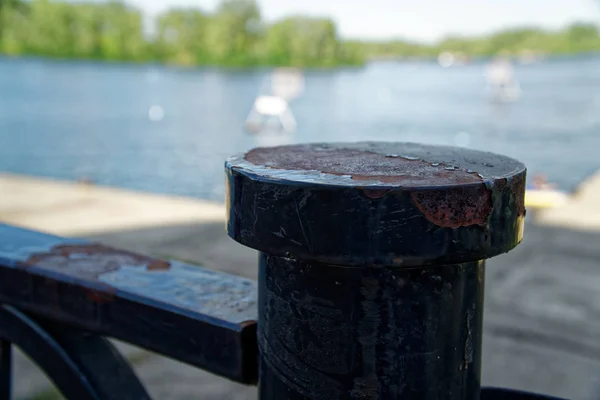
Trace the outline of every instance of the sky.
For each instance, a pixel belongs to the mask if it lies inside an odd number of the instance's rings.
[[[326,16],[336,21],[340,35],[345,38],[376,39],[399,38],[427,42],[432,42],[450,34],[471,35],[486,33],[509,27],[532,25],[555,29],[576,21],[584,21],[600,23],[600,0],[258,0],[264,19],[271,21],[290,15],[303,15]],[[198,7],[206,11],[213,11],[220,0],[125,0],[130,4],[140,7],[149,18],[170,7],[177,6]]]

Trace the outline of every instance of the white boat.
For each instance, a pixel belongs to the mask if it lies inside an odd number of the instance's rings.
[[[498,59],[487,66],[485,70],[485,76],[493,99],[502,102],[513,102],[519,99],[522,94],[521,86],[515,76],[513,68],[509,61],[505,59]]]
[[[293,132],[296,128],[296,121],[289,104],[292,99],[299,96],[303,90],[304,86],[304,79],[302,74],[299,70],[291,69],[277,69],[270,75],[267,89],[261,91],[264,92],[256,97],[245,123],[246,129],[254,133],[259,133],[267,131],[272,132],[274,127],[279,128],[284,132]]]
[[[259,132],[270,125],[269,123],[274,121],[280,124],[283,131],[292,132],[296,129],[296,121],[290,109],[288,102],[282,97],[266,95],[261,95],[256,98],[252,108],[248,116],[245,124],[247,129],[253,132]]]

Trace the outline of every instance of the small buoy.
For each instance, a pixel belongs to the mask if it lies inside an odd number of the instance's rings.
[[[441,53],[440,53],[438,57],[438,62],[441,67],[446,68],[450,67],[455,63],[456,59],[455,55],[449,52],[445,51]]]
[[[84,177],[81,178],[76,181],[81,185],[87,186],[91,186],[95,184],[94,180],[90,178]]]
[[[157,105],[156,105],[149,107],[148,116],[149,120],[155,122],[161,121],[164,117],[165,113],[162,107]]]

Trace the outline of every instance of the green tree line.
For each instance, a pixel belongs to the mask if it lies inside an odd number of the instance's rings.
[[[363,46],[363,53],[367,57],[433,57],[445,51],[461,53],[475,57],[489,57],[499,55],[515,56],[525,52],[545,54],[572,54],[596,52],[600,52],[600,33],[597,25],[587,23],[575,23],[559,31],[550,31],[532,27],[514,28],[478,37],[448,37],[435,44],[427,45],[404,41],[394,41],[375,43],[357,43]]]
[[[152,61],[185,65],[253,66],[258,65],[314,67],[331,67],[343,64],[360,64],[365,61],[361,54],[347,50],[337,33],[335,24],[326,18],[290,17],[272,24],[267,24],[261,20],[260,10],[254,0],[223,0],[214,13],[207,13],[198,9],[184,8],[171,9],[158,17],[155,24],[155,32],[145,33],[141,11],[122,2],[82,3],[41,0],[20,1],[16,0],[0,0],[0,53],[11,55],[31,55],[62,58],[98,59],[141,62]]]
[[[359,65],[373,57],[433,57],[443,51],[461,52],[473,56],[492,56],[496,54],[516,54],[525,50],[554,54],[561,54],[600,51],[600,36],[597,26],[590,24],[575,24],[561,31],[548,31],[536,28],[511,29],[481,37],[450,37],[431,45],[399,40],[380,42],[348,41],[340,39],[334,22],[330,19],[301,16],[292,16],[270,24],[263,21],[255,0],[223,0],[213,13],[191,8],[178,8],[169,10],[158,17],[151,32],[145,32],[141,11],[122,2],[84,3],[42,0],[0,0],[0,53],[8,55],[31,55],[49,57],[91,59],[138,62],[156,62],[185,65],[331,67],[342,65]]]

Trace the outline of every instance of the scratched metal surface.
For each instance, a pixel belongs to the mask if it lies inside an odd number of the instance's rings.
[[[74,278],[96,283],[101,283],[115,289],[138,294],[144,297],[236,324],[256,320],[256,283],[248,279],[224,273],[219,273],[196,266],[192,266],[176,261],[164,261],[130,252],[79,240],[62,238],[12,227],[8,225],[0,225],[0,265],[18,268],[36,267],[43,271],[51,271]]]
[[[72,239],[67,239],[55,236],[41,234],[37,232],[10,226],[5,224],[0,224],[0,263],[7,266],[15,266],[17,262],[24,262],[33,254],[50,252],[55,246],[62,245],[76,245],[86,243],[82,240]]]
[[[192,266],[171,260],[169,270],[151,271],[139,266],[124,265],[118,270],[109,272],[100,276],[99,280],[116,288],[130,292],[140,294],[159,301],[168,301],[172,304],[223,320],[238,324],[256,320],[257,306],[257,289],[255,281],[223,273],[219,273],[195,266]]]
[[[478,389],[480,382],[484,262],[413,269],[319,265],[262,254],[260,260],[260,318],[258,326],[258,337],[261,359],[260,385],[261,399],[319,400],[342,399],[387,399],[420,400],[424,399],[479,400]]]
[[[243,155],[234,156],[227,161],[230,168],[239,168],[261,176],[283,181],[346,186],[374,186],[411,188],[459,185],[509,178],[525,170],[524,165],[508,157],[492,153],[447,146],[435,146],[412,143],[361,142],[357,143],[322,143],[260,148],[254,149]]]
[[[255,322],[257,318],[257,288],[255,282],[247,279],[173,261],[165,261],[123,250],[83,241],[66,239],[0,224],[0,302],[11,304],[44,316],[137,344],[236,380],[252,383],[256,378]]]
[[[444,146],[428,146],[409,143],[385,143],[365,142],[351,144],[345,143],[297,145],[254,149],[244,155],[236,156],[226,162],[228,222],[228,235],[246,246],[271,254],[319,262],[347,265],[373,264],[402,267],[467,262],[488,258],[514,248],[522,240],[526,167],[518,161],[496,154]]]

